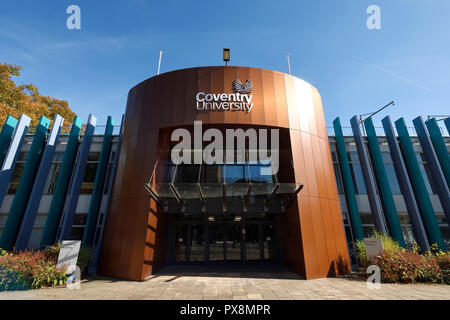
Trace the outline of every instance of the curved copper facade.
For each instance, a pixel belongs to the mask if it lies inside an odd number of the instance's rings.
[[[135,280],[144,280],[165,263],[167,216],[158,210],[154,201],[150,199],[144,187],[152,173],[155,164],[160,128],[192,125],[194,120],[202,120],[204,124],[264,125],[289,129],[296,180],[304,184],[304,188],[281,218],[283,253],[285,263],[292,269],[308,279],[346,273],[350,270],[350,263],[331,157],[320,95],[316,88],[296,77],[275,71],[244,67],[200,67],[174,71],[147,79],[130,90],[127,103],[122,142],[109,210],[105,227],[99,272],[106,276]],[[207,93],[232,93],[232,82],[238,78],[243,82],[250,78],[253,84],[253,109],[249,112],[201,112],[195,109],[196,94],[200,91]]]

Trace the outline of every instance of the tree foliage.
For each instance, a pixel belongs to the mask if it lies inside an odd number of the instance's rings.
[[[21,114],[25,114],[31,118],[31,126],[36,126],[41,116],[43,115],[52,120],[56,113],[65,118],[64,125],[66,131],[76,115],[70,108],[67,101],[58,99],[48,96],[44,96],[39,93],[38,88],[31,84],[18,85],[14,82],[13,77],[19,77],[22,67],[0,62],[0,126],[3,124],[7,116],[10,115],[18,119]]]

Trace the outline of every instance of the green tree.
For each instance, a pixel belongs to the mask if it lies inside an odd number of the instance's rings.
[[[7,116],[10,115],[17,118],[23,113],[31,118],[31,126],[35,126],[38,122],[40,117],[43,115],[52,120],[56,113],[65,118],[63,131],[70,130],[70,123],[74,120],[75,114],[70,108],[67,101],[41,95],[36,87],[32,84],[18,85],[14,82],[13,77],[19,77],[22,67],[0,62],[0,125],[3,124]]]

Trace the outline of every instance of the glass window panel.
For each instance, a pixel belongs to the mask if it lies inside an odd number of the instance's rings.
[[[100,156],[100,152],[90,152],[88,155],[88,161],[99,161]]]
[[[338,164],[334,163],[333,165],[335,174],[336,181],[337,183],[338,193],[340,194],[344,194],[343,187],[343,185],[340,173]]]
[[[367,194],[361,167],[359,163],[354,163],[350,165],[352,175],[353,183],[357,194]]]
[[[63,161],[64,152],[55,152],[53,160],[53,162],[59,162]]]
[[[392,160],[391,156],[389,152],[383,152],[381,153],[382,155],[383,162],[388,163],[392,162]]]
[[[249,165],[250,175],[251,181],[257,183],[263,182],[268,183],[273,183],[274,181],[274,176],[270,174],[265,174],[268,172],[272,172],[271,167],[271,165],[262,165],[256,164],[258,165]]]
[[[87,217],[87,214],[76,214],[74,218],[73,225],[85,225]]]
[[[52,165],[44,188],[44,192],[42,192],[46,195],[54,194],[55,188],[56,188],[57,178],[58,178],[61,167],[61,163],[56,163]]]
[[[394,165],[391,163],[385,163],[385,167],[387,176],[391,190],[392,194],[396,195],[400,195],[401,193],[400,186],[399,186],[395,171]]]
[[[19,157],[18,155],[17,161],[26,161],[27,155],[28,157],[28,152],[19,152]]]
[[[200,166],[198,165],[179,165],[176,170],[176,171],[175,183],[197,183],[199,179],[199,172]]]
[[[348,152],[348,161],[351,162],[355,162],[359,163],[359,158],[357,152]]]
[[[337,162],[337,156],[335,151],[333,151],[331,152],[332,158],[332,160],[333,162]]]
[[[113,162],[110,162],[108,165],[107,177],[106,178],[105,183],[104,194],[107,194],[109,191],[110,184],[112,176]]]
[[[83,236],[84,228],[84,226],[80,227],[72,227],[70,238],[70,240],[81,240]]]
[[[206,183],[222,183],[223,179],[222,180],[223,171],[222,166],[218,165],[203,165],[201,169],[201,182]]]
[[[80,194],[92,194],[93,186],[94,188],[94,183],[87,182],[83,182],[80,190]]]
[[[83,182],[93,183],[95,181],[95,177],[98,163],[87,163],[85,172],[83,180]]]
[[[17,190],[20,180],[24,167],[25,163],[21,162],[19,163],[18,161],[15,166],[10,181],[8,192],[8,194],[15,194]]]
[[[423,164],[419,164],[420,169],[427,189],[429,194],[435,194],[437,193],[436,188],[432,179],[431,180],[431,175],[429,171],[428,165],[425,163]]]
[[[248,167],[245,165],[225,165],[227,166],[223,166],[224,176],[225,183],[240,183],[247,182],[248,180]]]

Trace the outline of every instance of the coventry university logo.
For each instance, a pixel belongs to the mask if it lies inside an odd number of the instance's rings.
[[[253,87],[253,86],[250,80],[246,80],[246,81],[243,85],[239,78],[238,79],[233,81],[233,88],[234,92],[244,94],[250,93],[252,91]]]
[[[232,86],[234,93],[212,93],[198,92],[196,96],[196,103],[195,108],[199,111],[242,111],[246,113],[250,112],[253,106],[252,100],[253,96],[251,93],[253,86],[252,82],[248,80],[243,84],[239,79],[233,80]]]

